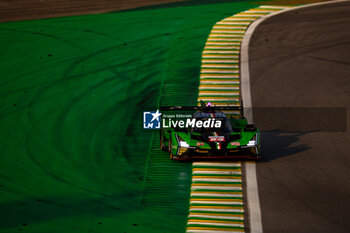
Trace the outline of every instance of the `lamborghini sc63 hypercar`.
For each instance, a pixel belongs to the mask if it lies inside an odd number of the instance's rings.
[[[258,128],[253,125],[247,123],[243,115],[243,109],[240,107],[216,107],[209,106],[205,107],[164,107],[160,109],[165,111],[193,110],[196,111],[192,114],[192,118],[187,120],[182,128],[173,126],[162,127],[160,135],[160,144],[162,150],[167,150],[170,154],[170,158],[174,160],[183,160],[195,158],[241,158],[260,159],[260,132]],[[240,113],[232,115],[223,113],[235,111]],[[218,121],[220,121],[220,127],[214,127],[219,126]],[[202,126],[206,124],[207,128]]]

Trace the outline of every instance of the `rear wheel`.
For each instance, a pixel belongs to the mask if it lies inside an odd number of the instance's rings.
[[[170,138],[169,143],[168,151],[170,152],[170,159],[173,159],[172,146],[172,141]]]

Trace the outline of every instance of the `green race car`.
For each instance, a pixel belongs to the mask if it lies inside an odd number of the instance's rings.
[[[160,145],[162,150],[167,150],[170,154],[170,158],[174,160],[186,160],[194,158],[239,158],[260,159],[260,132],[258,128],[253,125],[247,123],[247,121],[244,117],[242,107],[215,107],[203,105],[206,107],[164,107],[160,109],[163,111],[180,111],[184,110],[191,111],[195,111],[189,120],[182,122],[171,122],[167,126],[163,125],[160,135]],[[235,112],[237,114],[229,114]]]

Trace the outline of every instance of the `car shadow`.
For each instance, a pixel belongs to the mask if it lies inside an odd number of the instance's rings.
[[[300,140],[301,136],[312,133],[317,131],[294,132],[274,130],[270,130],[272,131],[267,131],[261,132],[261,148],[262,152],[261,157],[261,162],[268,162],[279,158],[293,155],[311,149],[310,145],[296,143]]]

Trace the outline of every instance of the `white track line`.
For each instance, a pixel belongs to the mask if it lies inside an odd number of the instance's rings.
[[[290,11],[299,9],[304,8],[335,3],[350,1],[348,0],[333,0],[335,1],[322,2],[310,4],[305,5],[291,8],[291,7],[260,6],[259,8],[264,9],[281,9],[281,10],[265,16],[263,16],[255,21],[249,26],[247,31],[242,41],[241,56],[241,89],[242,97],[244,105],[244,114],[248,121],[248,123],[253,123],[252,105],[251,96],[250,84],[249,65],[249,46],[250,40],[254,32],[258,25],[268,18]],[[246,177],[247,197],[249,217],[250,217],[250,233],[262,233],[263,231],[261,217],[261,213],[260,206],[257,183],[256,170],[256,164],[253,162],[245,162]]]

